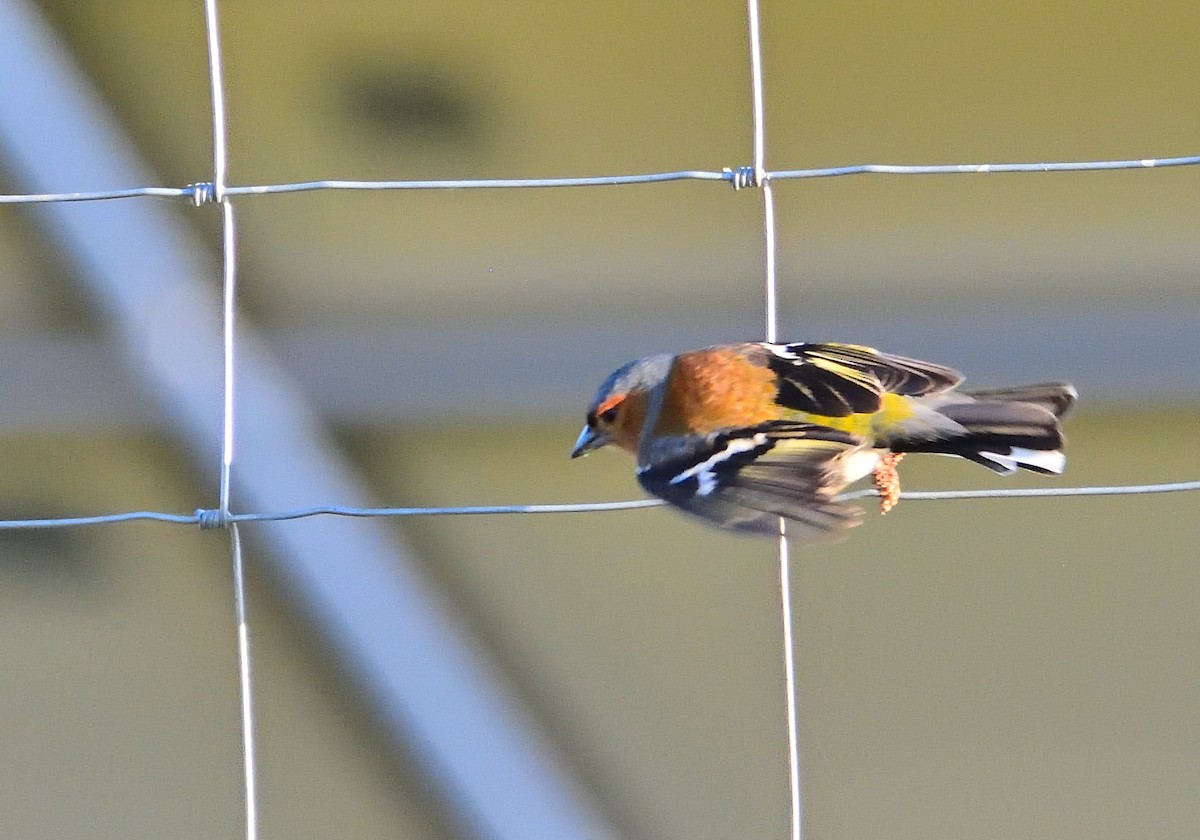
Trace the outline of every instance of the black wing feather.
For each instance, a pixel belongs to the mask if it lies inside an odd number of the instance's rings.
[[[839,457],[866,446],[862,438],[827,427],[783,421],[774,421],[746,428],[725,430],[704,436],[681,436],[662,439],[643,455],[644,464],[638,468],[638,479],[645,490],[684,510],[731,529],[760,533],[777,533],[779,516],[797,523],[788,533],[801,540],[819,538],[857,524],[860,513],[857,508],[833,500],[845,482],[835,464]]]
[[[918,396],[950,390],[962,381],[961,374],[949,368],[909,358],[882,353],[872,348],[858,345],[827,343],[794,343],[782,345],[762,344],[766,365],[779,377],[780,385],[777,400],[783,407],[821,416],[842,417],[860,413],[872,413],[880,409],[884,393]]]

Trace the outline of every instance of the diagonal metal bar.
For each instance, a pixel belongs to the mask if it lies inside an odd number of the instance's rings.
[[[533,837],[596,838],[613,836],[584,793],[565,773],[550,747],[418,572],[409,554],[380,523],[325,519],[263,525],[272,569],[298,597],[396,737],[417,753],[433,786],[441,791],[469,836],[517,840]],[[219,303],[210,285],[218,270],[204,259],[170,205],[148,202],[51,204],[39,210],[44,229],[74,264],[76,275],[103,317],[125,362],[157,398],[170,423],[205,468],[212,468],[221,443],[221,360]],[[67,186],[83,190],[154,181],[129,152],[130,146],[29,2],[0,0],[0,151],[0,155],[25,188],[47,193]],[[239,336],[239,459],[234,496],[251,509],[302,507],[337,499],[354,506],[368,502],[368,494],[334,450],[315,412],[248,328]]]

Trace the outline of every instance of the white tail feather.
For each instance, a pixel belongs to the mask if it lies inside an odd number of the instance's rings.
[[[1010,453],[1004,454],[985,451],[977,453],[982,457],[1002,468],[1007,473],[1015,472],[1021,465],[1056,474],[1063,474],[1066,464],[1066,455],[1060,450],[1036,450],[1019,447],[1013,447]]]

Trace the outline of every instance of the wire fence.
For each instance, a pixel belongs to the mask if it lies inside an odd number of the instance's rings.
[[[729,183],[736,189],[756,185],[752,166],[717,170],[687,170],[655,173],[603,176],[512,179],[364,180],[333,179],[288,183],[224,186],[223,195],[229,198],[329,190],[355,191],[499,189],[527,189],[651,184],[691,180]],[[763,171],[757,182],[871,175],[942,175],[1071,172],[1152,169],[1200,165],[1200,156],[1173,157],[1119,160],[945,164],[925,165],[899,164],[865,164],[807,169]],[[69,193],[0,195],[0,204],[23,204],[113,200],[144,197],[184,199],[197,206],[217,201],[213,182],[200,182],[182,187],[148,187]]]
[[[219,509],[198,509],[190,514],[145,510],[86,516],[5,520],[0,520],[0,530],[42,529],[102,525],[139,521],[195,526],[203,530],[218,529],[241,523],[289,521],[324,516],[356,518],[387,517],[403,518],[425,516],[484,516],[591,513],[637,510],[665,506],[665,502],[658,499],[638,499],[624,501],[552,504],[520,504],[434,507],[361,507],[328,505],[273,512],[224,513]],[[1145,495],[1200,491],[1200,480],[1178,482],[1134,485],[1022,488],[1003,488],[933,491],[903,491],[898,498],[909,501],[945,501]],[[839,494],[837,501],[851,501],[880,496],[874,487]]]
[[[375,191],[493,189],[527,189],[643,185],[689,180],[714,182],[738,189],[755,188],[763,191],[766,264],[766,339],[775,341],[777,326],[772,181],[869,175],[958,175],[1147,169],[1200,165],[1200,155],[1122,160],[914,165],[906,164],[862,164],[812,169],[769,170],[765,164],[765,137],[758,13],[756,0],[747,2],[750,42],[753,137],[752,164],[713,170],[688,170],[642,174],[513,179],[427,180],[330,180],[252,185],[227,185],[224,97],[216,0],[204,0],[209,61],[213,125],[213,180],[176,187],[139,186],[102,191],[0,195],[0,204],[16,205],[154,198],[184,200],[196,206],[218,204],[222,208],[224,384],[219,505],[217,509],[199,509],[189,514],[149,511],[131,511],[91,516],[1,520],[0,529],[68,528],[145,521],[231,531],[241,680],[247,838],[258,835],[249,640],[239,525],[325,516],[352,517],[470,516],[600,513],[648,508],[665,504],[657,499],[571,504],[523,504],[441,507],[348,507],[331,505],[273,512],[233,512],[230,507],[234,447],[236,323],[236,224],[232,199],[322,190]],[[920,501],[1140,495],[1200,491],[1200,480],[1155,484],[921,492],[903,491],[900,499]],[[799,763],[795,731],[794,653],[791,638],[786,538],[781,536],[780,552],[787,673],[793,837],[800,838]],[[850,500],[879,495],[873,488],[843,494],[839,499]]]

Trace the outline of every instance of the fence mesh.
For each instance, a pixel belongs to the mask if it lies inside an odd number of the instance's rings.
[[[237,407],[235,381],[237,342],[235,200],[320,190],[385,191],[488,189],[548,189],[666,183],[685,180],[711,182],[724,188],[761,190],[763,194],[766,267],[766,340],[777,339],[774,225],[771,183],[782,180],[881,175],[982,175],[1010,173],[1089,172],[1123,169],[1155,169],[1200,165],[1200,155],[1119,160],[936,164],[932,165],[864,164],[808,169],[769,169],[766,165],[760,28],[756,0],[747,3],[751,50],[750,86],[753,147],[749,164],[709,170],[687,170],[635,174],[547,178],[352,181],[333,180],[247,185],[226,183],[226,125],[216,0],[204,2],[212,100],[213,136],[213,172],[210,180],[177,187],[137,186],[123,189],[42,194],[0,195],[0,204],[16,205],[167,198],[199,206],[217,203],[223,214],[223,269],[224,391],[219,507],[186,513],[130,511],[98,515],[0,521],[0,529],[67,528],[147,521],[210,529],[229,528],[234,559],[245,756],[246,828],[248,838],[257,834],[249,639],[238,525],[324,516],[363,517],[473,516],[611,512],[660,505],[658,499],[576,504],[516,504],[443,507],[351,507],[327,505],[280,511],[232,511],[229,503],[235,468],[233,432]],[[900,498],[915,501],[1140,495],[1200,491],[1200,479],[1166,483],[924,492],[905,491]],[[781,537],[780,552],[789,708],[793,837],[800,838],[799,763],[795,730],[795,702],[786,538]],[[873,489],[845,493],[842,498],[851,500],[878,494]]]

